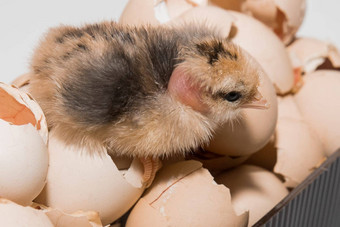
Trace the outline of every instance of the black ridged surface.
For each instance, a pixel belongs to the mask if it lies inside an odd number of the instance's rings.
[[[260,226],[271,227],[340,227],[340,150],[338,150],[330,157],[304,181],[297,187],[284,199],[266,215],[253,226],[256,227]]]

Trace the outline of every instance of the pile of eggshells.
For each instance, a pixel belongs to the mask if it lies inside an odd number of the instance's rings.
[[[0,83],[0,226],[25,226],[94,227],[110,225],[115,226],[147,227],[154,226],[251,226],[269,211],[340,146],[340,93],[338,89],[340,85],[340,55],[332,44],[309,38],[296,38],[295,34],[302,22],[305,10],[305,0],[143,0],[130,0],[121,16],[119,23],[131,25],[151,24],[175,26],[182,23],[205,23],[218,29],[220,33],[245,49],[260,63],[267,75],[262,76],[259,90],[271,106],[266,110],[244,109],[240,120],[234,125],[224,125],[215,134],[210,144],[190,156],[163,160],[163,166],[148,189],[142,183],[143,167],[139,160],[122,157],[116,157],[66,145],[53,136],[53,131],[48,132],[45,118],[39,106],[26,91],[29,84],[29,75],[24,75],[13,82],[18,88]],[[119,218],[125,214],[124,222]]]

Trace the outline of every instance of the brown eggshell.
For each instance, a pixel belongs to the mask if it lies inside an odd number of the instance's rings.
[[[306,75],[304,85],[294,97],[301,113],[305,120],[311,128],[319,137],[324,147],[326,155],[329,155],[336,151],[340,146],[340,117],[339,119],[340,113],[340,72],[329,70],[319,70]]]
[[[106,225],[116,220],[128,210],[138,199],[144,191],[144,187],[142,184],[142,177],[144,172],[142,164],[136,158],[132,163],[129,170],[119,171],[109,155],[103,153],[99,153],[98,151],[75,147],[70,145],[67,146],[53,135],[53,130],[50,134],[49,145],[50,164],[45,188],[36,200],[36,202],[55,208],[67,213],[72,213],[81,210],[91,210],[99,212],[102,223]]]
[[[25,207],[3,198],[0,198],[0,226],[5,227],[54,227],[54,226],[46,215],[42,212],[31,207]]]
[[[305,13],[306,4],[305,0],[234,0],[230,1],[216,0],[211,0],[210,2],[215,5],[219,6],[225,9],[238,11],[251,16],[262,22],[270,28],[282,39],[285,44],[288,44],[293,38],[298,29],[302,23]]]
[[[233,127],[229,124],[227,124],[218,129],[207,148],[208,151],[220,154],[232,156],[247,156],[261,149],[269,141],[275,130],[277,118],[277,99],[273,85],[266,75],[262,75],[259,90],[263,97],[269,102],[269,109],[244,109],[242,112],[242,117],[239,121],[234,123]]]
[[[311,173],[317,168],[320,163],[324,160],[325,156],[321,142],[317,136],[303,120],[298,120],[290,118],[279,118],[276,131],[277,162],[274,168],[274,172],[282,175],[285,179],[284,184],[288,187],[295,187],[299,184]]]
[[[137,226],[141,227],[146,226],[160,226],[174,226],[178,227],[195,226],[247,226],[247,213],[237,216],[233,210],[230,200],[229,190],[225,187],[215,183],[212,177],[207,170],[202,168],[202,164],[196,161],[191,160],[177,163],[164,167],[157,176],[152,186],[148,189],[143,198],[140,199],[129,216],[127,222],[127,227],[133,226]]]
[[[340,68],[340,54],[336,47],[330,43],[322,41],[312,38],[300,38],[296,40],[291,44],[287,48],[290,55],[294,68],[298,68],[303,74],[312,72],[314,71],[328,61],[329,61],[333,69]]]
[[[290,95],[285,95],[287,96],[279,97],[278,98],[278,118],[289,118],[297,120],[303,120],[303,116],[302,116],[300,111],[295,101],[294,96]]]
[[[127,4],[119,19],[119,23],[124,24],[134,25],[149,24],[156,25],[166,23],[172,19],[177,17],[186,11],[190,9],[199,5],[207,5],[207,0],[146,0],[142,1],[138,0],[130,0]]]
[[[249,211],[249,226],[253,225],[257,221],[262,217],[287,195],[288,191],[277,177],[272,173],[266,170],[256,166],[246,165],[242,165],[240,166],[222,173],[215,178],[216,182],[223,184],[230,189],[232,202],[234,208],[237,214],[247,211]]]

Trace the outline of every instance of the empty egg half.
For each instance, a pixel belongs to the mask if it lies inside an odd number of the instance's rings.
[[[237,214],[249,211],[249,226],[251,226],[255,223],[262,217],[287,195],[288,191],[279,179],[272,173],[259,167],[251,165],[242,165],[231,170],[226,171],[216,176],[215,179],[217,183],[222,184],[229,188],[231,193],[231,198],[232,204]]]
[[[49,141],[49,150],[50,160],[46,186],[42,192],[35,201],[46,206],[56,208],[67,213],[72,213],[81,210],[91,210],[99,213],[103,226],[113,222],[126,212],[139,198],[144,190],[142,179],[144,171],[141,163],[136,159],[130,164],[128,169],[120,171],[108,154],[67,145],[56,138],[51,131]],[[123,167],[128,163],[121,163]]]
[[[0,83],[0,186],[0,197],[6,198],[22,205],[30,205],[33,199],[39,195],[45,184],[48,168],[47,135],[47,126],[43,112],[37,103],[27,94],[11,86]]]
[[[211,226],[219,226],[223,227],[234,226],[247,226],[248,218],[248,213],[244,212],[236,215],[231,205],[230,194],[228,189],[222,185],[217,185],[213,178],[207,170],[202,168],[202,164],[196,161],[191,160],[179,162],[163,167],[159,173],[151,186],[146,192],[144,196],[140,199],[132,210],[128,218],[126,226],[131,227],[137,226],[142,227],[147,227],[152,226],[156,227],[171,226],[181,227],[192,226],[202,227]]]

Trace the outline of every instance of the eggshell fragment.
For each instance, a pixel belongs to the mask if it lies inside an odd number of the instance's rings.
[[[235,0],[230,1],[218,0],[211,0],[210,2],[213,4],[229,10],[234,10],[251,16],[255,18],[263,23],[273,30],[283,41],[286,44],[290,42],[301,25],[305,14],[306,4],[305,0]]]
[[[30,207],[24,207],[19,205],[4,198],[0,198],[0,226],[5,227],[10,227],[19,226],[26,227],[24,226],[31,227],[31,226],[38,227],[54,227],[54,226],[46,215],[42,212],[38,210],[34,209]]]
[[[29,94],[19,90],[17,88],[0,82],[0,118],[11,123],[11,124],[18,125],[30,124],[36,128],[45,143],[47,144],[48,132],[46,120],[42,110],[39,105]]]
[[[207,0],[146,0],[142,1],[138,0],[130,0],[127,4],[119,19],[119,23],[124,24],[134,25],[149,24],[156,25],[166,23],[172,19],[177,17],[186,11],[190,9],[199,5],[207,5]]]
[[[102,227],[102,226],[98,212],[90,211],[78,211],[71,214],[68,214],[61,211],[57,209],[55,209],[38,204],[36,204],[36,203],[31,206],[38,210],[39,210],[43,213],[48,217],[55,227]]]
[[[290,118],[280,118],[278,121],[276,133],[277,162],[274,168],[274,172],[282,175],[285,179],[284,186],[291,187],[295,187],[299,184],[324,160],[325,156],[321,142],[317,136],[304,121]]]
[[[184,226],[247,226],[247,213],[237,216],[234,211],[231,204],[229,190],[223,186],[218,185],[214,182],[212,177],[207,170],[202,168],[202,164],[196,161],[191,160],[177,163],[164,167],[157,176],[153,184],[139,201],[133,209],[127,220],[127,227],[133,226],[137,226],[141,227],[146,226]]]
[[[122,215],[134,204],[144,191],[144,188],[142,184],[143,168],[142,164],[137,160],[133,161],[130,168],[126,171],[119,171],[113,162],[110,156],[82,148],[78,148],[69,145],[67,146],[55,137],[52,132],[49,141],[49,148],[50,162],[49,171],[47,177],[47,183],[43,191],[36,200],[37,202],[60,210],[67,213],[71,213],[80,210],[93,210],[99,213],[102,223],[106,225],[116,220]]]
[[[289,118],[297,120],[303,120],[303,118],[298,107],[296,103],[293,95],[287,95],[283,97],[278,97],[278,118]]]
[[[33,199],[40,193],[44,186],[48,168],[48,156],[46,144],[47,129],[45,119],[41,109],[28,95],[11,86],[0,83],[0,174],[0,196],[10,199],[22,205],[30,205]]]
[[[207,147],[207,150],[214,153],[232,156],[247,156],[259,150],[264,147],[274,133],[277,120],[277,99],[273,85],[266,75],[261,75],[261,82],[259,87],[259,91],[269,104],[269,108],[260,110],[256,109],[242,109],[242,118],[232,124],[228,123],[219,128],[214,135],[210,143]]]
[[[215,178],[215,182],[223,184],[230,189],[232,202],[234,208],[237,214],[247,211],[249,211],[249,226],[251,226],[261,218],[289,193],[288,192],[279,179],[272,173],[266,170],[256,166],[246,165],[242,165],[240,166],[222,173]]]
[[[324,147],[326,155],[329,155],[336,151],[340,146],[340,117],[339,119],[340,113],[340,72],[329,70],[318,70],[305,76],[305,83],[298,93],[294,96],[297,104],[302,115],[305,120],[311,128],[319,137]]]
[[[329,61],[333,69],[340,68],[340,54],[336,47],[330,43],[322,41],[312,38],[300,38],[296,40],[291,44],[287,48],[289,53],[294,67],[300,70],[302,74],[307,74],[316,70],[320,66],[328,61]]]

